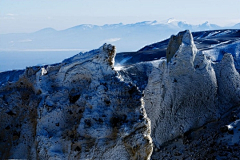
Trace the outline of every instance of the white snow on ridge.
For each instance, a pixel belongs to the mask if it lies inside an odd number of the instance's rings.
[[[240,131],[240,119],[237,120],[225,126],[228,128],[228,133],[225,133],[223,137],[219,140],[222,141],[223,141],[229,144],[229,145],[233,145],[237,143],[239,143]]]
[[[124,67],[118,64],[114,66],[114,69],[117,71],[124,69],[122,68]],[[122,79],[120,75],[119,79]]]
[[[128,60],[132,58],[132,56],[130,56],[125,58],[121,61],[120,62],[119,64],[122,65],[124,63]]]
[[[219,31],[214,31],[216,32],[212,32],[205,37],[206,38],[212,37],[212,36],[217,34],[221,32]]]
[[[221,33],[217,34],[217,36],[224,35],[231,32],[231,30],[227,30]]]
[[[215,47],[225,44],[229,43],[231,40],[223,42],[220,43],[211,45],[211,47]]]
[[[168,24],[175,22],[175,23],[179,21],[174,18],[169,18],[167,21]]]
[[[115,63],[114,69],[117,71],[124,69],[123,68],[122,64],[126,62],[128,60],[132,58],[132,56],[129,56],[123,59],[123,60],[118,63]]]
[[[233,43],[229,44],[226,44],[231,41],[226,41],[215,45],[211,45],[212,48],[207,49],[207,50],[202,51],[203,53],[204,54],[210,57],[211,57],[212,62],[213,61],[221,61],[222,58],[224,53],[231,53],[233,55],[234,59],[238,59],[239,57],[240,41],[237,41]],[[238,67],[237,65],[236,67]],[[227,45],[224,45],[225,44]]]

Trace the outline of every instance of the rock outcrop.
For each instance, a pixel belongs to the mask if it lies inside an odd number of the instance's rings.
[[[180,32],[177,36],[173,35],[171,37],[169,41],[166,53],[167,62],[169,62],[179,48],[182,43],[183,39],[184,32]]]
[[[239,55],[240,45],[240,29],[226,29],[224,30],[212,30],[206,31],[192,32],[194,43],[198,50],[203,52],[203,54],[208,56],[211,60],[217,62],[221,61],[224,54],[227,53],[231,53],[234,59],[235,66],[239,73],[240,70],[240,59]],[[151,44],[144,47],[137,51],[133,52],[122,52],[117,54],[115,59],[116,63],[122,66],[130,66],[137,63],[143,62],[147,62],[152,61],[165,57],[169,60],[169,53],[175,54],[178,49],[181,42],[182,32],[179,34],[163,41]],[[169,48],[168,45],[173,46]],[[169,43],[173,42],[176,44]]]
[[[166,142],[184,134],[186,131],[200,127],[208,122],[216,120],[219,116],[219,110],[216,106],[217,100],[217,81],[215,73],[210,61],[206,59],[206,57],[197,50],[193,42],[191,32],[187,31],[183,33],[180,33],[182,37],[181,44],[168,63],[165,61],[161,61],[158,67],[153,69],[153,72],[149,76],[148,84],[146,88],[145,100],[147,113],[151,120],[152,124],[152,136],[157,146],[159,146]],[[171,40],[169,47],[176,48],[172,45]],[[176,39],[178,45],[180,39]]]
[[[113,69],[115,52],[115,46],[105,44],[100,49],[91,51],[87,53],[81,53],[56,65],[41,67],[34,67],[28,68],[21,74],[11,82],[9,81],[3,81],[0,90],[0,109],[1,113],[0,118],[0,157],[4,159],[10,158],[33,159],[138,159],[149,159],[152,152],[152,143],[150,135],[150,122],[146,115],[141,93],[138,88],[130,83],[125,83],[118,78],[118,73]]]
[[[200,129],[203,127],[213,123],[218,124],[223,124],[223,115],[227,113],[240,105],[240,94],[239,96],[240,77],[235,67],[232,55],[228,53],[224,54],[222,61],[218,62],[211,61],[208,56],[204,55],[203,52],[198,50],[195,45],[193,40],[192,35],[189,31],[185,31],[176,36],[172,36],[167,49],[167,59],[163,59],[145,63],[140,63],[125,69],[120,72],[127,81],[131,81],[141,88],[144,93],[144,99],[146,111],[148,116],[151,120],[151,135],[155,147],[155,151],[153,154],[155,158],[160,157],[164,158],[174,156],[174,153],[170,154],[165,154],[171,150],[162,150],[170,144],[175,145],[179,145],[174,142],[184,138],[188,134]],[[144,79],[148,82],[139,82],[140,77],[133,76],[134,73]],[[200,146],[204,144],[193,138]],[[214,131],[220,130],[220,125],[218,129],[216,126]],[[199,150],[195,152],[191,152],[191,154],[199,153]],[[205,134],[210,136],[210,132]],[[142,67],[146,69],[138,69]]]
[[[183,31],[170,39],[166,53],[166,57],[155,61],[137,63],[116,71],[114,67],[115,47],[107,44],[98,49],[85,53],[81,53],[58,64],[47,66],[28,68],[24,71],[7,72],[1,73],[5,78],[1,77],[0,98],[0,129],[0,158],[54,159],[150,159],[151,154],[153,159],[182,159],[202,159],[206,158],[215,159],[239,157],[240,113],[240,76],[235,64],[239,64],[233,58],[232,54],[224,53],[220,61],[213,61],[205,51],[197,49],[190,31]]]

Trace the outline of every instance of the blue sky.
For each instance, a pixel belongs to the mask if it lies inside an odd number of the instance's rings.
[[[170,18],[174,18],[178,20],[186,21],[192,24],[199,24],[207,21],[223,26],[240,23],[240,12],[239,8],[240,4],[240,0],[200,0],[196,1],[190,0],[0,0],[0,33],[27,32],[32,32],[43,28],[50,27],[59,30],[82,24],[95,24],[99,25],[117,23],[132,23],[149,20],[165,21]]]

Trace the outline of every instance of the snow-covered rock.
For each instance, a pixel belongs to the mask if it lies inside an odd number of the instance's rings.
[[[86,53],[82,53],[66,60],[59,64],[50,66],[27,68],[24,73],[20,74],[18,79],[14,79],[11,83],[9,80],[1,83],[3,84],[0,88],[0,140],[0,157],[4,159],[10,158],[15,159],[98,159],[149,159],[152,152],[152,143],[150,135],[150,122],[146,115],[142,95],[138,88],[130,83],[125,83],[118,78],[118,73],[113,69],[115,52],[115,46],[104,44],[101,48]]]
[[[144,56],[158,53],[155,48],[168,46],[160,52],[165,51],[166,58],[142,62],[137,59],[134,63],[122,66],[126,62],[134,57],[126,53],[122,54],[122,59],[118,65],[114,65],[115,51],[115,46],[105,44],[98,49],[76,55],[58,64],[38,67],[30,67],[23,71],[16,71],[0,73],[0,157],[4,159],[8,158],[47,159],[149,159],[152,153],[152,159],[172,159],[176,158],[192,159],[196,158],[225,159],[240,155],[237,149],[240,145],[237,138],[239,134],[240,102],[240,76],[237,68],[238,60],[234,54],[238,55],[238,42],[233,42],[237,39],[230,37],[232,48],[230,53],[221,53],[222,57],[214,61],[210,50],[214,50],[219,56],[217,48],[227,46],[220,43],[208,49],[208,54],[204,47],[217,43],[215,39],[209,43],[209,37],[221,37],[224,31],[194,33],[194,37],[190,31],[186,30],[164,42],[148,46],[139,52]],[[206,41],[202,41],[205,45],[200,44],[200,37],[207,37]],[[230,35],[239,34],[239,30],[232,30]]]
[[[234,59],[235,66],[239,72],[240,70],[240,60],[239,56],[240,40],[240,30],[227,29],[225,30],[215,30],[195,32],[192,32],[194,43],[198,50],[203,52],[203,54],[204,54],[211,58],[212,61],[217,61],[217,62],[221,61],[222,58],[225,53],[231,53]],[[118,53],[116,56],[116,64],[120,64],[123,66],[127,66],[135,64],[141,62],[151,61],[159,59],[166,57],[166,51],[168,55],[168,51],[167,50],[169,42],[176,38],[180,40],[181,40],[181,36],[181,34],[179,34],[180,37],[174,36],[170,38],[163,41],[151,44],[146,46],[135,52],[126,52]],[[176,46],[175,51],[172,52],[175,53],[176,49],[177,51],[179,45],[173,45]],[[172,50],[174,49],[172,44]]]
[[[210,63],[203,54],[196,49],[190,32],[188,31],[180,33],[183,37],[179,45],[179,39],[176,39],[179,47],[175,53],[172,56],[168,63],[165,61],[161,61],[158,67],[153,70],[152,74],[150,74],[148,84],[145,90],[147,91],[145,95],[146,111],[152,122],[152,137],[156,145],[160,146],[164,143],[177,137],[182,135],[189,130],[200,127],[209,121],[216,120],[218,117],[218,111],[215,107],[217,92],[217,82],[215,72]],[[170,49],[175,48],[170,41],[169,46]]]
[[[119,72],[125,80],[134,82],[144,93],[144,99],[146,111],[148,116],[151,120],[151,136],[156,147],[159,148],[190,131],[197,129],[213,121],[217,121],[226,112],[236,106],[240,105],[239,93],[240,77],[235,67],[233,58],[231,54],[224,54],[222,61],[218,62],[214,62],[200,50],[196,49],[191,32],[185,31],[186,32],[181,32],[176,36],[172,36],[169,42],[166,55],[166,59],[162,59],[150,62],[138,63]],[[139,76],[134,76],[134,74]]]

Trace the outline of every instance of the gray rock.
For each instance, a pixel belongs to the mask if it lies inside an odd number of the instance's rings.
[[[168,48],[167,46],[166,54],[167,62],[169,62],[179,48],[180,44],[181,45],[183,37],[184,32],[180,32],[177,36],[173,35],[171,37],[168,43]]]
[[[7,158],[46,159],[149,159],[153,151],[152,159],[199,159],[211,158],[209,159],[239,157],[238,148],[240,107],[240,76],[235,66],[236,63],[231,54],[226,53],[220,62],[212,61],[204,51],[197,49],[190,31],[185,31],[171,38],[167,51],[167,59],[163,58],[159,60],[134,64],[116,71],[114,67],[115,46],[105,44],[98,49],[85,53],[81,53],[58,64],[40,67],[31,67],[23,71],[6,72],[0,74],[7,77],[1,78],[0,95],[0,156],[3,160]]]
[[[119,72],[125,80],[135,80],[138,87],[145,86],[142,90],[144,93],[144,99],[146,111],[148,116],[151,120],[151,136],[155,146],[159,148],[165,144],[179,137],[181,137],[188,132],[199,128],[210,122],[219,120],[222,115],[235,106],[240,105],[239,92],[239,85],[240,87],[239,74],[235,68],[233,59],[231,54],[225,54],[221,62],[213,62],[201,51],[197,50],[190,31],[185,31],[176,36],[172,36],[167,50],[169,53],[168,59],[162,59],[154,61],[136,64]],[[147,82],[140,82],[131,74],[137,74],[143,79],[147,80]],[[145,70],[138,71],[141,66],[145,66]],[[143,75],[147,75],[147,78],[145,78]]]
[[[135,86],[130,83],[125,83],[118,78],[118,73],[113,69],[115,52],[115,46],[104,44],[101,48],[86,53],[82,53],[64,61],[58,65],[52,66],[27,68],[19,79],[9,84],[6,84],[0,88],[0,107],[1,117],[0,126],[1,130],[0,135],[0,157],[5,159],[9,158],[34,159],[149,159],[153,149],[150,134],[150,122],[146,115],[142,100],[141,92]]]

